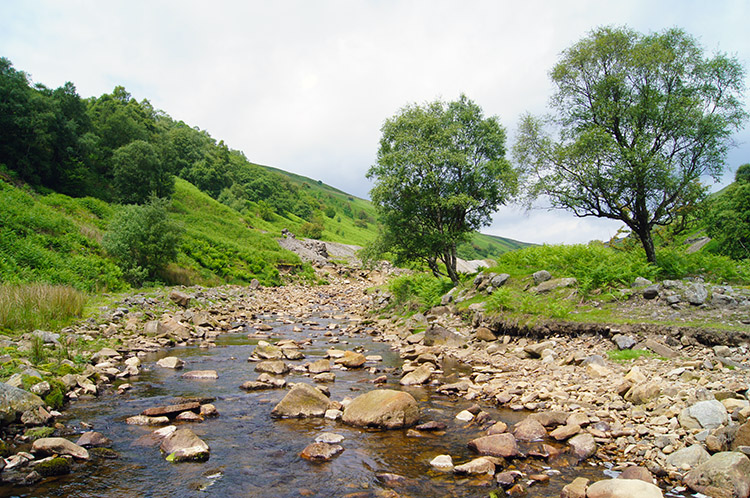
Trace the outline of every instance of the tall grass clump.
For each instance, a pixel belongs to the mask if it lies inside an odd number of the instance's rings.
[[[420,311],[424,311],[435,306],[440,304],[441,297],[453,287],[451,281],[446,278],[437,278],[430,274],[425,273],[410,275],[402,275],[392,280],[389,284],[388,288],[393,296],[393,306],[400,306],[417,307]]]
[[[87,295],[67,285],[53,285],[41,283],[0,285],[0,329],[19,330],[30,330],[47,327],[51,325],[64,323],[76,317],[80,317],[87,301]]]

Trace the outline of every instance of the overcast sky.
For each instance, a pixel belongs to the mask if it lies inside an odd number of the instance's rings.
[[[677,26],[696,36],[708,52],[721,51],[735,56],[750,69],[749,1],[702,0],[412,1],[303,0],[245,1],[56,1],[0,0],[0,54],[40,83],[53,88],[72,80],[82,97],[98,96],[121,84],[138,100],[145,99],[177,120],[205,130],[234,149],[242,150],[250,160],[317,179],[363,198],[373,186],[364,176],[375,160],[382,122],[408,103],[456,99],[462,92],[482,107],[486,115],[497,115],[508,131],[510,148],[521,113],[544,114],[552,89],[547,75],[563,50],[600,25],[625,25],[645,33]],[[569,243],[610,238],[621,224],[601,220],[576,218],[567,213],[504,207],[484,232],[536,243]],[[750,132],[746,129],[735,138],[742,144],[731,152],[728,163],[731,170],[750,160]],[[731,181],[731,171],[722,183]]]

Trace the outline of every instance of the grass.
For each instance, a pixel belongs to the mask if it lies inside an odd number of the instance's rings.
[[[610,350],[606,352],[607,355],[610,360],[618,362],[625,362],[634,360],[643,357],[651,358],[655,358],[658,356],[653,353],[647,350],[639,349],[625,349],[623,350]]]
[[[68,323],[72,320],[81,316],[88,299],[86,294],[67,285],[55,285],[39,283],[13,284],[0,286],[0,329],[28,331],[38,328],[58,327]]]
[[[566,319],[575,308],[575,304],[563,292],[545,296],[537,295],[526,292],[519,288],[503,287],[494,291],[486,301],[485,309],[489,311],[518,313],[524,315],[534,315],[558,319]]]

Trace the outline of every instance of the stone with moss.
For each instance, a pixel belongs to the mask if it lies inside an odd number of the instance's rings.
[[[24,437],[28,438],[30,441],[34,441],[38,439],[50,437],[55,431],[55,429],[51,427],[35,427],[27,429],[24,433]]]
[[[46,477],[69,474],[71,470],[71,465],[69,459],[61,457],[52,457],[38,462],[34,467],[35,471],[39,473],[42,476]]]

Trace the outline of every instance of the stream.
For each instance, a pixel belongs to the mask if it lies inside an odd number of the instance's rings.
[[[506,495],[491,477],[460,476],[433,470],[428,462],[437,455],[450,454],[457,465],[479,456],[467,449],[467,441],[485,434],[481,427],[456,420],[454,416],[474,403],[440,394],[429,387],[407,389],[399,385],[400,371],[389,370],[401,366],[401,359],[386,343],[374,341],[368,334],[340,335],[338,344],[330,344],[331,337],[324,335],[330,323],[339,323],[331,318],[310,316],[317,324],[296,322],[303,332],[295,332],[284,316],[276,314],[257,317],[274,328],[268,341],[312,339],[312,344],[304,347],[305,359],[288,363],[297,365],[325,357],[327,349],[360,349],[366,355],[381,355],[383,361],[366,364],[363,369],[335,370],[336,382],[326,384],[334,400],[353,398],[376,387],[369,381],[389,371],[387,388],[405,390],[413,395],[421,407],[421,422],[433,420],[448,424],[445,433],[422,432],[422,437],[407,437],[407,430],[364,430],[326,419],[273,419],[269,413],[289,390],[285,389],[245,392],[238,387],[245,381],[257,378],[253,363],[247,361],[259,339],[250,339],[246,333],[219,335],[216,348],[206,349],[195,346],[177,347],[142,357],[142,373],[129,381],[134,387],[123,394],[105,392],[96,399],[83,399],[70,404],[62,422],[78,431],[96,430],[111,439],[119,458],[112,460],[94,456],[87,463],[75,463],[72,474],[46,479],[31,487],[0,487],[1,497],[163,497],[180,496],[261,497],[482,497]],[[208,462],[169,464],[160,453],[158,445],[139,442],[157,427],[127,426],[125,419],[151,407],[173,404],[180,397],[210,397],[221,416],[187,425],[212,448]],[[605,478],[605,467],[568,461],[564,455],[551,462],[535,458],[512,460],[506,470],[517,470],[527,474],[548,473],[550,480],[530,485],[522,479],[529,496],[559,497],[561,488],[579,475],[594,480]],[[327,463],[314,463],[300,458],[299,453],[323,431],[342,435],[344,452]],[[483,404],[482,409],[510,426],[527,415]],[[180,374],[192,370],[216,370],[220,378],[210,381],[186,380]],[[171,370],[154,365],[163,356],[177,356],[187,362],[183,370]],[[464,371],[460,365],[441,365],[446,379],[456,378]],[[312,379],[291,371],[286,381],[313,383]],[[523,450],[533,449],[533,445],[521,445]],[[370,366],[379,369],[374,374],[369,371]]]

